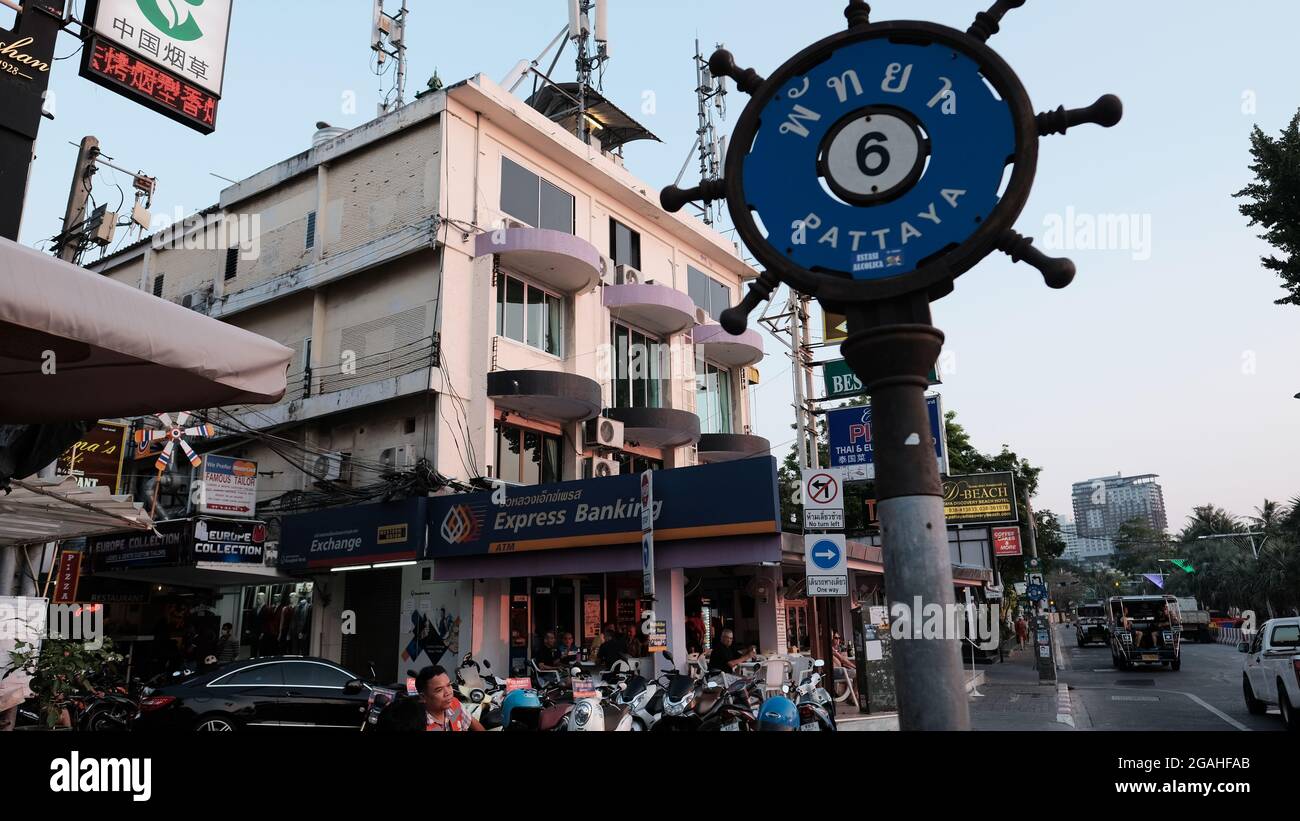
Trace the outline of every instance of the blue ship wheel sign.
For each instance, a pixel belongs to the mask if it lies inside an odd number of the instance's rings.
[[[820,569],[829,571],[835,569],[841,562],[841,551],[838,545],[833,540],[822,540],[813,544],[810,553],[814,565]]]
[[[740,305],[723,314],[722,323],[732,334],[742,332],[747,314],[783,282],[831,307],[922,292],[934,300],[952,291],[953,280],[997,249],[1038,268],[1050,287],[1063,288],[1075,277],[1072,261],[1047,257],[1012,228],[1029,196],[1036,170],[1039,138],[1086,122],[1113,127],[1123,115],[1120,99],[1108,94],[1088,108],[1036,114],[1018,76],[985,41],[999,30],[1001,18],[1026,0],[1000,0],[965,32],[925,21],[870,22],[868,3],[852,0],[846,10],[848,30],[823,39],[793,56],[769,78],[737,66],[731,53],[721,49],[709,59],[713,74],[730,77],[752,98],[740,118],[728,148],[723,177],[685,191],[670,185],[660,195],[665,210],[677,211],[690,201],[725,199],[739,236],[766,270]]]

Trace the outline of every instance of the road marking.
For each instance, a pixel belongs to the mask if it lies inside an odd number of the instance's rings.
[[[1209,704],[1199,697],[1191,693],[1179,691],[1172,691],[1182,694],[1236,728],[1241,731],[1250,731],[1250,728],[1232,718],[1218,709]]]
[[[1112,695],[1110,700],[1120,702],[1159,702],[1159,697],[1143,696],[1126,696]]]

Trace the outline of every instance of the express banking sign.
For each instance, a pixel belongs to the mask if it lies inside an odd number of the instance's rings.
[[[431,536],[424,558],[439,558],[640,543],[642,532],[639,475],[620,476],[537,486],[506,488],[503,503],[490,492],[429,498],[429,528]],[[772,533],[779,531],[775,459],[766,457],[655,472],[653,512],[655,541]]]

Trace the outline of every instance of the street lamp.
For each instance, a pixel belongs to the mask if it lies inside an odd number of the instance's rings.
[[[1259,552],[1264,546],[1267,541],[1267,534],[1255,532],[1214,534],[1198,536],[1196,540],[1207,540],[1229,538],[1248,537],[1255,559],[1259,560]],[[1264,536],[1257,549],[1254,536]],[[1296,398],[1300,398],[1299,394]]]

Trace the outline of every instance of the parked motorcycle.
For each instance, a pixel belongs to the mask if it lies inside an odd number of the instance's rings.
[[[796,704],[799,710],[801,731],[818,731],[833,732],[837,731],[834,712],[834,697],[822,686],[824,661],[816,660],[812,669],[797,687]],[[788,686],[782,689],[788,690]]]

